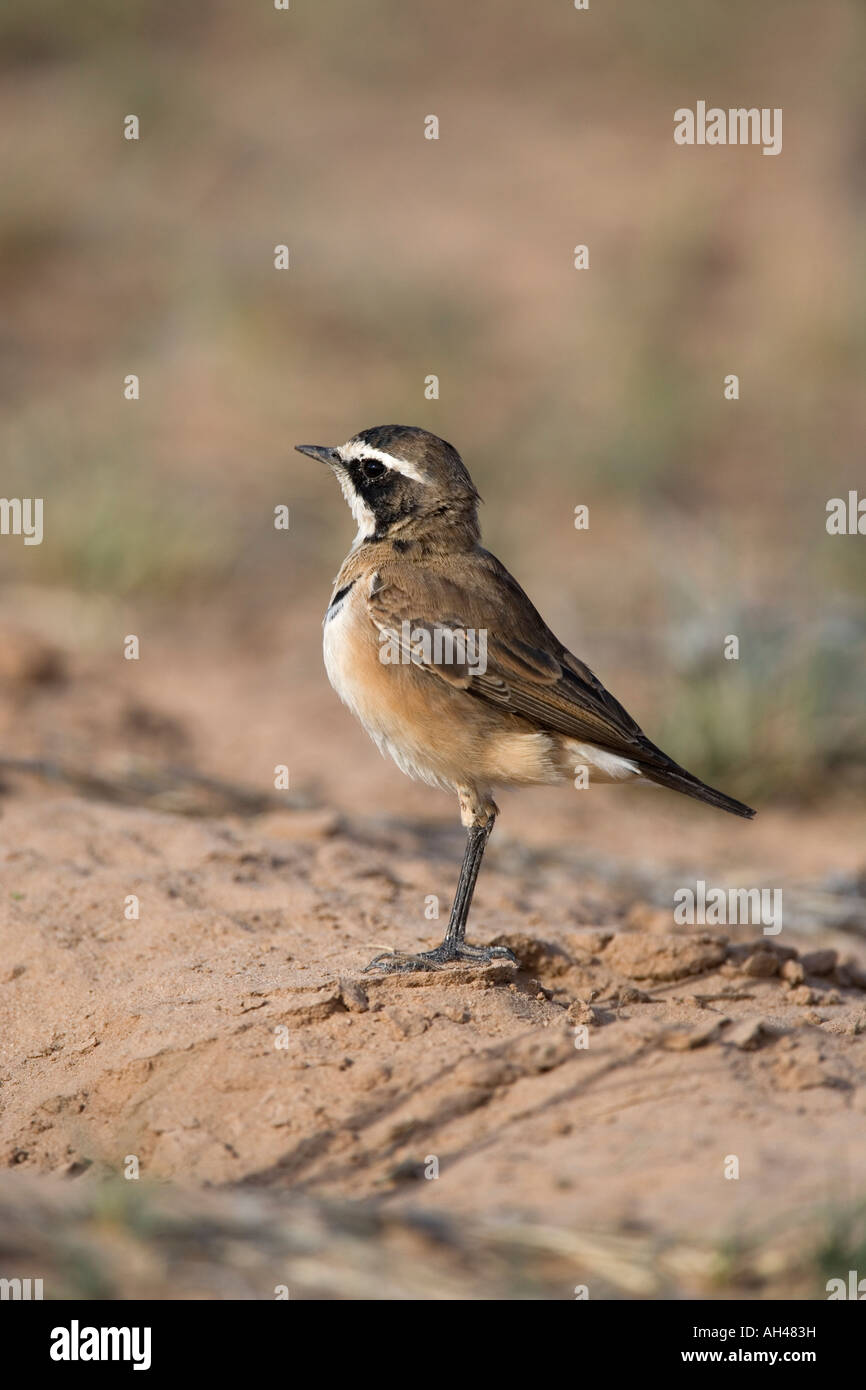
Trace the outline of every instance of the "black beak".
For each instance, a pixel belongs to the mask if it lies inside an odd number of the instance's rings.
[[[330,465],[340,464],[341,460],[337,449],[323,446],[305,445],[295,446],[297,451]]]

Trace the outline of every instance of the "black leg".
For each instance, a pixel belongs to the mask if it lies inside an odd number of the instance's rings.
[[[495,817],[490,816],[485,826],[469,826],[459,879],[443,944],[460,944],[464,940],[467,920],[485,848],[493,828]]]
[[[504,959],[516,963],[514,955],[506,948],[493,946],[486,947],[469,945],[465,941],[466,924],[485,848],[493,828],[495,815],[490,814],[484,825],[473,825],[468,828],[466,847],[448,924],[442,943],[433,950],[415,955],[399,953],[384,953],[372,960],[365,970],[378,969],[393,973],[435,969],[455,961],[478,962],[484,963],[496,959]]]

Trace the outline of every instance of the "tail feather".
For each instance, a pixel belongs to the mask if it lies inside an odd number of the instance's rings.
[[[716,789],[711,787],[675,764],[669,767],[658,768],[642,766],[641,770],[647,779],[657,784],[675,790],[735,815],[748,819],[753,819],[756,813],[754,809]]]

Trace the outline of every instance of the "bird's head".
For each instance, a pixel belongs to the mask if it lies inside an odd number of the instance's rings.
[[[388,425],[364,430],[339,447],[296,445],[298,451],[328,464],[335,472],[358,527],[356,543],[395,537],[413,538],[429,536],[440,528],[454,540],[463,535],[473,542],[478,539],[477,508],[480,498],[457,451],[450,444],[430,432],[415,427]]]

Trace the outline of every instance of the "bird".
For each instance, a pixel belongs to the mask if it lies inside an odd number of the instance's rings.
[[[468,943],[465,928],[483,856],[499,810],[492,794],[501,787],[573,782],[578,768],[593,782],[642,781],[669,788],[741,817],[752,819],[755,810],[701,781],[656,746],[589,668],[558,640],[507,568],[481,545],[478,509],[481,498],[459,453],[450,443],[417,426],[385,425],[364,429],[340,447],[297,445],[298,451],[331,467],[357,525],[357,534],[335,580],[323,624],[324,665],[332,687],[377,744],[408,776],[456,794],[467,842],[444,939],[431,951],[379,953],[366,968],[391,974],[505,960],[519,964],[508,947]]]

